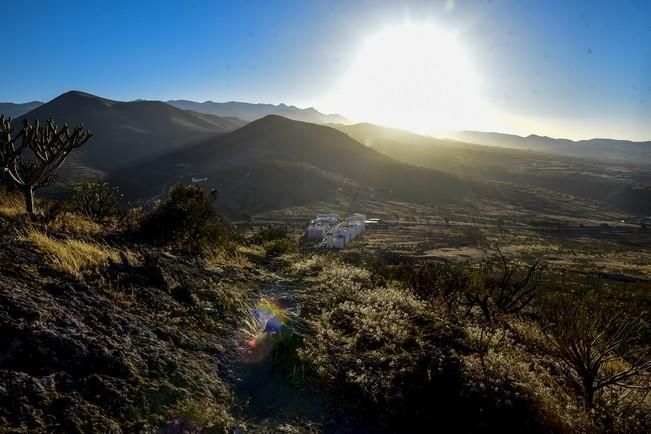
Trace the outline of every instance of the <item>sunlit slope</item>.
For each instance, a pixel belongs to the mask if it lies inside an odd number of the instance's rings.
[[[633,166],[627,163],[603,162],[594,160],[526,150],[472,144],[450,140],[443,140],[370,124],[332,125],[356,140],[386,155],[406,163],[443,171],[460,176],[470,176],[486,180],[508,182],[520,186],[532,186],[601,202],[606,206],[612,206],[637,214],[651,213],[651,192],[646,180],[651,173],[651,166]]]
[[[490,132],[468,131],[461,131],[448,134],[450,137],[458,140],[485,145],[534,150],[584,158],[619,161],[633,163],[640,163],[651,164],[651,141],[639,142],[624,140],[597,138],[576,141],[560,138],[554,138],[532,134],[525,137],[509,134]]]
[[[131,168],[120,173],[115,179],[134,197],[149,198],[164,191],[167,186],[180,180],[208,178],[206,186],[220,190],[220,206],[235,212],[254,212],[332,200],[339,196],[355,199],[397,200],[430,203],[462,201],[478,194],[489,194],[492,190],[450,174],[401,163],[361,144],[347,135],[329,127],[294,121],[278,116],[267,116],[236,131]]]

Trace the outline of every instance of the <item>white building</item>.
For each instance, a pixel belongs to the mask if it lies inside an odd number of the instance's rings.
[[[315,221],[319,223],[329,224],[333,225],[337,223],[338,219],[338,215],[333,213],[317,213]]]
[[[325,237],[327,229],[325,226],[317,224],[310,224],[310,226],[308,226],[307,233],[307,238],[310,239],[316,239],[321,240]]]
[[[324,244],[327,248],[342,249],[351,241],[355,239],[363,233],[365,229],[367,220],[365,215],[356,213],[340,221],[337,214],[329,213],[319,213],[314,220],[311,221],[306,234],[308,239],[314,239],[325,240]]]
[[[333,238],[332,247],[336,249],[342,249],[346,246],[345,238],[342,234],[337,236],[333,236]]]

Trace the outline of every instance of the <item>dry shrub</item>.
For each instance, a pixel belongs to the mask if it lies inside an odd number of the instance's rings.
[[[466,343],[472,351],[461,358],[465,392],[481,402],[486,407],[490,406],[496,415],[505,410],[511,410],[519,417],[523,417],[526,422],[556,432],[575,432],[594,431],[594,426],[588,414],[576,399],[572,389],[567,386],[558,375],[559,371],[558,366],[554,359],[546,353],[534,354],[530,352],[530,345],[539,350],[544,344],[544,334],[536,323],[519,319],[488,327],[484,322],[464,325]]]
[[[367,270],[363,268],[357,267],[344,263],[338,259],[334,259],[325,265],[322,272],[319,275],[319,280],[330,286],[329,290],[337,289],[337,286],[359,285],[361,287],[370,287],[372,283],[371,280],[371,273]]]
[[[374,401],[387,398],[398,387],[403,376],[414,371],[419,363],[427,344],[427,337],[422,329],[416,327],[411,317],[427,315],[422,306],[405,291],[399,288],[392,287],[381,290],[367,289],[352,295],[329,311],[323,312],[309,324],[314,331],[313,339],[309,339],[300,354],[303,359],[315,365],[317,372],[326,378],[334,379],[343,376],[345,381],[358,387]]]
[[[390,433],[396,423],[405,430],[411,425],[436,423],[460,432],[498,430],[505,432],[596,432],[616,425],[631,430],[633,418],[629,416],[626,423],[595,423],[595,417],[583,407],[574,390],[562,375],[561,365],[553,355],[549,342],[539,324],[517,315],[502,314],[499,321],[487,322],[480,311],[465,316],[451,315],[443,297],[421,298],[415,292],[394,281],[378,287],[368,270],[343,263],[340,259],[326,256],[310,256],[298,260],[291,269],[298,273],[318,273],[311,281],[315,284],[302,294],[302,316],[307,319],[298,354],[301,360],[332,389],[342,392],[348,402],[371,415]]]
[[[82,278],[84,272],[97,270],[105,267],[110,259],[117,261],[119,257],[118,253],[106,246],[73,238],[56,239],[34,229],[29,229],[23,237],[23,240],[32,243],[40,250],[46,254],[51,264],[55,269],[69,274],[78,278]]]
[[[527,348],[531,352],[539,354],[550,354],[552,350],[548,339],[538,323],[525,319],[517,317],[510,317],[508,320],[508,325],[512,334],[513,340]]]
[[[468,337],[480,350],[461,357],[464,393],[480,404],[488,418],[497,415],[510,416],[508,420],[503,420],[504,424],[516,423],[514,425],[529,424],[531,430],[542,427],[551,432],[591,432],[594,428],[588,415],[577,402],[572,393],[559,383],[551,361],[547,359],[537,359],[512,342],[504,330],[497,330],[493,333],[479,332],[481,326],[476,330],[467,327]],[[516,417],[522,420],[515,421]]]
[[[291,271],[297,273],[309,273],[318,272],[322,270],[326,261],[324,255],[313,254],[308,256],[304,256],[300,258],[296,261],[291,264]]]
[[[404,287],[394,284],[384,287],[373,287],[368,270],[337,263],[324,269],[318,278],[322,283],[305,295],[306,310],[315,313],[307,323],[309,330],[299,351],[299,357],[315,371],[320,377],[341,387],[355,390],[371,402],[388,407],[395,397],[410,394],[404,387],[411,388],[413,377],[417,377],[416,382],[426,382],[441,371],[448,360],[447,345],[453,334],[449,324],[438,313],[433,312]]]
[[[636,431],[648,430],[651,426],[651,416],[642,417],[638,415],[651,413],[647,394],[651,391],[651,356],[649,346],[642,333],[645,323],[644,318],[628,310],[624,312],[591,294],[583,294],[578,297],[554,303],[547,307],[548,324],[546,328],[553,354],[559,360],[562,374],[580,397],[588,410],[593,414],[595,423],[605,431],[623,432]]]

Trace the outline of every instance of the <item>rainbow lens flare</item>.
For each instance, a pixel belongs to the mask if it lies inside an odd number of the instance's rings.
[[[270,355],[275,345],[282,337],[287,325],[288,319],[284,309],[276,301],[263,298],[256,305],[247,319],[242,329],[244,345],[241,346],[241,354],[244,361],[248,363],[256,363],[264,359]]]

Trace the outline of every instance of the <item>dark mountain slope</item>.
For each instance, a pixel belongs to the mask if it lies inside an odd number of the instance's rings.
[[[145,160],[181,148],[189,143],[234,130],[244,124],[238,120],[227,119],[181,110],[159,101],[147,101],[119,102],[76,91],[72,91],[62,95],[32,111],[23,117],[32,120],[45,120],[52,117],[59,123],[67,122],[71,124],[83,123],[94,135],[90,142],[76,152],[77,163],[90,169],[109,171],[126,166],[140,160]],[[21,123],[21,117],[16,122]]]
[[[271,114],[280,115],[290,119],[321,124],[328,123],[345,123],[346,119],[339,115],[333,114],[324,114],[311,107],[305,109],[283,104],[276,105],[268,104],[258,104],[239,102],[228,102],[220,103],[211,101],[207,101],[202,103],[185,100],[170,100],[167,104],[183,109],[225,117],[235,117],[243,120],[250,121],[256,120]]]
[[[10,117],[15,118],[27,113],[43,104],[43,102],[37,101],[31,101],[33,102],[22,103],[0,102],[0,115],[5,115],[6,117]]]
[[[251,123],[236,131],[125,170],[116,176],[124,191],[133,196],[150,198],[165,191],[168,186],[177,181],[208,177],[207,186],[221,190],[220,206],[232,211],[253,212],[334,199],[335,194],[352,199],[371,198],[433,203],[462,200],[483,187],[449,174],[404,164],[377,152],[357,142],[348,136],[331,128],[292,120],[272,115]]]

